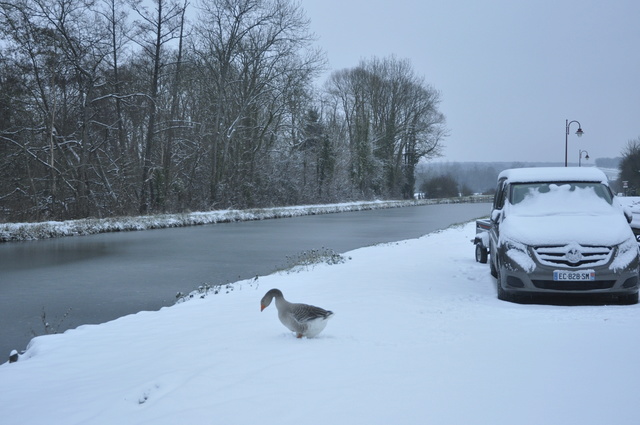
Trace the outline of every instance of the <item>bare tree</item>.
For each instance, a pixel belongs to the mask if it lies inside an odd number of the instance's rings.
[[[315,46],[300,4],[289,0],[202,0],[193,29],[185,19],[186,0],[155,0],[146,3],[135,0],[0,0],[0,215],[14,219],[31,220],[202,209],[223,206],[247,207],[362,198],[412,196],[416,163],[422,158],[437,155],[446,132],[443,115],[438,111],[439,93],[414,74],[409,62],[392,58],[363,61],[359,66],[334,73],[320,95],[312,84],[324,64],[324,56]]]
[[[196,49],[201,66],[203,86],[210,101],[207,124],[210,150],[210,169],[209,192],[211,205],[225,199],[237,203],[251,203],[256,193],[262,190],[259,173],[266,168],[264,162],[271,157],[270,152],[281,147],[286,137],[284,130],[298,125],[303,121],[295,118],[288,101],[294,93],[300,97],[322,64],[322,58],[317,51],[309,48],[312,39],[308,32],[308,22],[298,5],[282,0],[215,0],[201,3],[201,21],[195,26],[199,42]]]
[[[141,176],[140,197],[140,213],[146,213],[149,209],[150,198],[153,198],[153,192],[154,188],[151,181],[151,174],[155,164],[153,158],[156,142],[156,125],[158,109],[160,80],[163,63],[162,49],[168,43],[176,38],[179,30],[183,24],[183,10],[178,4],[171,0],[154,0],[155,11],[150,12],[137,0],[132,6],[140,18],[137,22],[141,36],[136,39],[151,62],[151,77],[149,81],[148,102],[148,122],[143,149],[143,160]]]
[[[332,75],[327,86],[328,93],[341,103],[344,116],[347,124],[351,150],[352,176],[354,183],[363,194],[373,194],[392,197],[412,197],[415,181],[415,167],[420,158],[438,156],[441,142],[446,133],[444,116],[438,111],[439,93],[424,83],[423,79],[415,75],[408,61],[401,61],[392,57],[385,59],[374,59],[362,62],[357,68],[337,72]]]
[[[93,119],[96,109],[97,87],[102,84],[99,74],[106,52],[103,42],[104,34],[96,24],[96,16],[91,2],[79,0],[24,0],[13,4],[2,4],[3,19],[11,36],[11,47],[17,55],[16,62],[26,66],[24,84],[32,95],[29,101],[38,108],[33,117],[37,119],[37,131],[29,131],[28,144],[33,147],[37,133],[41,138],[37,150],[31,150],[31,158],[37,160],[38,167],[45,166],[49,171],[46,193],[38,192],[37,184],[32,184],[33,196],[39,199],[36,209],[55,213],[61,209],[77,216],[86,216],[97,202],[93,186],[94,172],[90,161],[97,141],[93,134],[101,126]],[[46,208],[42,202],[46,199]]]

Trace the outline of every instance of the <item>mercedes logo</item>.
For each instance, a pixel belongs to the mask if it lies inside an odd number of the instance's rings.
[[[575,264],[579,263],[582,259],[583,258],[582,254],[578,249],[572,248],[567,252],[566,257],[567,259],[570,263]]]

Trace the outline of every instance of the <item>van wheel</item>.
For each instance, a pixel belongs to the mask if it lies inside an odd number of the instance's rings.
[[[479,243],[478,242],[475,246],[475,257],[476,261],[483,264],[487,263],[488,254],[486,249]]]

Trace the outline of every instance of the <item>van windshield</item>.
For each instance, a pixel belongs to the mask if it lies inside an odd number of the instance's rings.
[[[546,182],[541,182],[537,183],[515,183],[510,184],[509,201],[512,205],[518,204],[528,198],[535,197],[552,192],[556,192],[560,187],[565,194],[570,194],[578,192],[591,192],[611,205],[613,202],[613,197],[611,192],[607,186],[601,183],[587,182],[560,182],[556,183]]]

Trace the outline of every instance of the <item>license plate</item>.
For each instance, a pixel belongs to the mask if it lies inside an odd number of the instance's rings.
[[[595,270],[572,271],[556,270],[553,273],[553,281],[590,281],[595,280]]]

